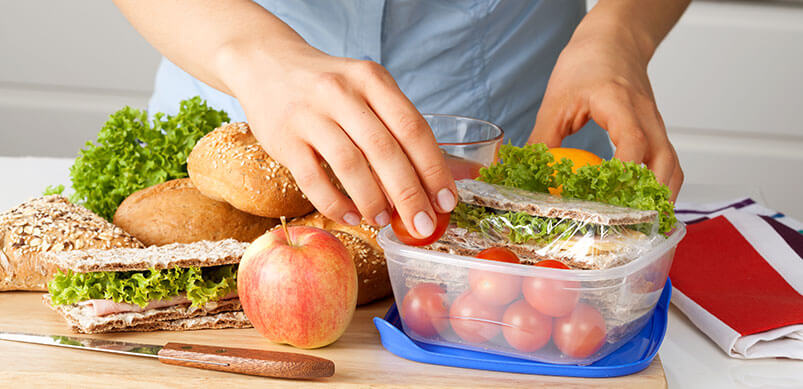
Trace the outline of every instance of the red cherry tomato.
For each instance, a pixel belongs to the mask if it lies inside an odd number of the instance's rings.
[[[490,260],[512,263],[520,263],[518,256],[513,252],[507,248],[503,247],[493,247],[483,250],[476,255],[476,258],[480,258]]]
[[[546,259],[548,260],[542,260],[536,263],[535,266],[554,268],[563,269],[570,269],[568,266],[561,262],[556,260]]]
[[[448,325],[448,314],[445,297],[446,291],[438,285],[431,283],[422,283],[409,290],[402,302],[400,314],[406,328],[423,337],[431,337],[443,331]]]
[[[423,239],[419,239],[411,235],[407,230],[398,212],[394,209],[391,219],[391,226],[396,236],[402,243],[413,246],[425,246],[435,242],[443,235],[448,226],[450,218],[450,213],[436,213],[437,218],[434,233],[428,237]]]
[[[575,358],[586,358],[590,356],[600,349],[604,343],[606,338],[606,325],[602,316],[598,310],[588,304],[580,303],[576,307],[570,314],[562,317],[556,318],[554,322],[553,333],[553,339],[556,346],[566,355]]]
[[[469,283],[472,291],[475,298],[486,304],[493,305],[506,305],[515,299],[520,295],[521,285],[521,278],[514,275],[507,274],[490,271],[486,271],[471,269],[468,274]],[[515,253],[504,247],[493,247],[482,251],[475,257],[497,261],[515,263],[520,263]]]
[[[454,156],[444,152],[444,159],[452,174],[454,180],[467,179],[476,179],[479,175],[479,170],[485,166],[479,163],[463,158]]]
[[[521,277],[514,275],[482,270],[470,269],[468,275],[469,284],[474,298],[487,305],[498,306],[506,305],[521,295]]]
[[[552,330],[552,318],[539,312],[531,307],[525,300],[518,300],[509,306],[503,315],[502,322],[508,325],[502,328],[503,335],[507,342],[515,349],[522,352],[531,352],[539,349],[549,342]]]
[[[563,316],[569,313],[573,310],[579,299],[579,282],[573,281],[567,281],[548,278],[536,277],[527,277],[522,282],[522,292],[527,302],[534,308],[544,314],[555,317]],[[561,268],[568,269],[567,266],[558,261],[550,260],[545,260],[536,263],[536,266]]]
[[[469,290],[458,297],[452,304],[449,312],[450,322],[455,333],[466,342],[475,343],[482,343],[496,336],[500,331],[501,326],[500,321],[502,317],[503,307],[493,306],[485,304],[473,297]]]

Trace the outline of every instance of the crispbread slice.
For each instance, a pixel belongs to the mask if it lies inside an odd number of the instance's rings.
[[[502,210],[527,213],[536,216],[551,218],[571,219],[599,225],[628,225],[653,222],[657,219],[657,212],[653,210],[639,210],[596,202],[564,198],[542,193],[531,192],[515,188],[501,186],[470,179],[456,181],[460,201],[471,205],[487,207]]]
[[[233,239],[218,241],[202,241],[191,243],[177,243],[160,246],[152,246],[145,248],[120,248],[104,250],[95,249],[53,253],[48,254],[51,261],[63,270],[70,270],[77,273],[97,272],[140,271],[151,269],[159,270],[177,267],[184,268],[194,266],[204,267],[239,263],[248,243],[239,242]]]
[[[241,328],[251,328],[252,325],[243,311],[235,311],[231,312],[226,312],[205,316],[184,319],[165,321],[157,321],[150,323],[146,323],[130,328],[125,328],[124,331],[144,332],[151,331],[180,331],[191,330],[214,329]]]
[[[187,304],[148,310],[141,312],[131,312],[114,314],[103,316],[96,316],[91,308],[87,304],[53,305],[49,295],[47,294],[42,297],[45,303],[60,314],[68,323],[73,331],[79,333],[95,333],[133,331],[145,331],[165,329],[201,329],[196,326],[211,325],[217,322],[208,320],[191,320],[195,318],[207,317],[225,312],[241,312],[242,306],[238,298],[209,302],[201,307],[193,307]]]

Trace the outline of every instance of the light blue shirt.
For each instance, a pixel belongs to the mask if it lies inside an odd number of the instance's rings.
[[[550,74],[558,56],[585,12],[585,0],[263,0],[257,2],[289,25],[311,45],[331,55],[372,60],[381,64],[393,75],[402,90],[422,113],[441,113],[475,117],[498,124],[505,131],[506,139],[516,145],[523,145],[531,132]],[[245,114],[236,99],[212,88],[189,75],[168,60],[163,59],[157,73],[154,93],[149,104],[150,112],[176,113],[180,99],[199,95],[216,108],[226,110],[234,121],[246,121]],[[606,158],[611,157],[611,148],[606,132],[592,123],[578,133],[565,139],[562,146],[584,148]]]

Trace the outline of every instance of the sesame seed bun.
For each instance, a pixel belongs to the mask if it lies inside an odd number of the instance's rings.
[[[327,218],[318,212],[315,212],[306,216],[294,219],[287,224],[292,225],[299,225],[317,227],[329,231],[342,242],[352,257],[357,271],[359,288],[358,293],[357,305],[362,305],[386,297],[392,293],[391,286],[384,254],[376,241],[377,228],[366,224],[355,226],[344,225]]]
[[[313,206],[297,186],[289,170],[271,158],[259,144],[253,135],[247,123],[240,122],[223,125],[200,139],[188,157],[188,172],[193,185],[204,195],[214,200],[227,202],[237,209],[255,215],[271,218],[302,216],[314,210]]]

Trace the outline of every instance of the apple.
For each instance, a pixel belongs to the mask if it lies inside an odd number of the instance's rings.
[[[284,227],[266,233],[254,241],[245,251],[238,270],[238,294],[244,311],[255,328],[270,341],[307,349],[322,347],[333,343],[343,334],[350,322],[356,307],[358,286],[356,269],[352,259],[344,245],[332,234],[319,228],[303,226]]]

